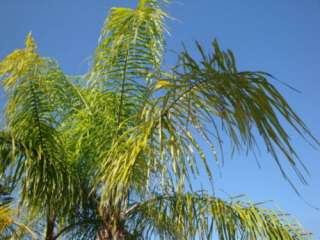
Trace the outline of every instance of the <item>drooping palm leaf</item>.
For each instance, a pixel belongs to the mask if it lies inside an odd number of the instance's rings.
[[[104,192],[108,195],[116,185],[121,195],[123,189],[130,188],[131,180],[137,177],[133,167],[141,161],[141,155],[146,159],[147,172],[161,172],[164,179],[173,174],[172,180],[180,182],[184,186],[184,179],[188,180],[190,173],[196,175],[198,171],[197,156],[201,158],[210,179],[212,175],[208,162],[208,157],[205,153],[205,147],[198,138],[201,137],[207,142],[213,152],[215,158],[219,160],[217,154],[218,148],[223,149],[221,136],[227,135],[235,148],[249,150],[255,147],[256,141],[256,132],[258,132],[275,161],[278,165],[284,177],[291,183],[286,173],[283,169],[279,154],[283,154],[303,182],[304,178],[301,170],[305,170],[303,165],[299,167],[299,159],[291,143],[289,134],[280,121],[285,121],[290,125],[300,134],[309,138],[318,144],[317,140],[311,134],[302,121],[291,108],[276,88],[270,83],[268,74],[261,72],[238,72],[232,51],[223,52],[219,47],[217,41],[213,41],[213,53],[205,54],[203,48],[198,45],[202,58],[198,63],[187,52],[183,52],[180,57],[180,64],[170,72],[154,83],[153,88],[154,94],[150,96],[139,116],[140,122],[135,126],[127,130],[119,137],[115,139],[111,149],[102,154],[102,172],[107,173],[101,178],[105,188]]]
[[[131,227],[132,231],[140,232],[140,235],[147,239],[157,236],[164,239],[210,239],[215,236],[222,240],[247,239],[286,239],[290,240],[299,239],[306,239],[311,236],[304,232],[298,223],[291,219],[285,214],[272,210],[261,208],[252,203],[246,203],[241,201],[227,202],[218,198],[212,197],[203,192],[199,193],[173,194],[160,195],[141,203],[134,205],[127,213],[132,219],[132,223]]]
[[[318,140],[314,138],[304,123],[289,105],[281,94],[270,81],[272,76],[263,72],[238,71],[233,53],[229,50],[225,52],[221,50],[216,40],[212,43],[213,53],[206,54],[203,48],[197,43],[201,58],[198,62],[185,50],[180,56],[180,64],[173,71],[171,77],[158,81],[156,87],[166,91],[162,101],[162,118],[170,118],[175,128],[183,134],[193,130],[197,131],[211,146],[215,153],[217,148],[222,143],[221,134],[226,133],[235,148],[249,150],[255,147],[256,141],[256,132],[260,135],[266,147],[276,162],[285,178],[289,180],[283,168],[279,157],[280,152],[288,161],[302,181],[305,182],[301,169],[305,171],[305,167],[300,161],[293,146],[288,132],[283,125],[287,123],[303,137],[309,138],[312,142],[319,144]]]

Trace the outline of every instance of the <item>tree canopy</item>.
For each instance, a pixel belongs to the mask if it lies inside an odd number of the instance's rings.
[[[15,194],[20,216],[33,231],[14,220],[11,208],[8,204],[0,206],[0,232],[5,238],[76,239],[208,239],[216,237],[222,240],[245,239],[305,239],[309,237],[301,226],[286,214],[240,199],[225,200],[208,192],[193,190],[193,180],[199,176],[199,167],[205,168],[208,179],[212,182],[213,176],[209,161],[221,161],[224,147],[222,138],[229,138],[235,151],[253,151],[257,146],[257,138],[261,139],[285,178],[291,183],[283,166],[284,158],[303,182],[305,168],[291,143],[286,126],[291,126],[300,136],[319,144],[303,122],[271,82],[272,75],[259,71],[239,71],[232,51],[221,49],[217,40],[213,40],[211,49],[207,51],[197,42],[200,59],[196,59],[186,49],[177,56],[177,64],[171,67],[163,67],[167,14],[164,10],[164,2],[153,0],[139,0],[136,8],[112,8],[104,24],[89,72],[81,76],[66,76],[55,60],[40,56],[34,38],[28,33],[24,48],[15,50],[0,62],[0,73],[1,83],[7,97],[4,125],[0,132],[0,146],[1,178],[8,179],[10,188]],[[205,150],[208,145],[213,153],[209,156]]]

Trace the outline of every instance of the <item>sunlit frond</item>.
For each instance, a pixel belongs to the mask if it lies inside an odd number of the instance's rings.
[[[0,235],[1,239],[5,239],[15,234],[15,225],[14,227],[15,220],[14,222],[12,210],[5,206],[0,206]]]
[[[133,108],[132,105],[139,106],[147,93],[148,89],[146,89],[149,74],[159,71],[162,60],[164,43],[164,39],[163,35],[165,30],[164,21],[166,14],[160,7],[158,2],[154,0],[141,0],[135,9],[125,8],[112,8],[104,26],[101,35],[100,43],[97,49],[95,58],[94,67],[92,74],[93,84],[102,85],[102,89],[107,90],[111,90],[117,93],[115,101],[117,112],[118,124],[123,119],[122,115],[138,108]]]
[[[291,183],[282,167],[282,163],[279,157],[280,152],[284,155],[302,181],[305,181],[298,164],[299,160],[290,140],[288,132],[284,128],[281,122],[285,120],[300,134],[318,143],[301,120],[291,108],[275,87],[270,83],[268,74],[260,72],[238,72],[232,52],[222,52],[215,40],[213,44],[214,52],[206,55],[202,47],[198,45],[202,58],[198,63],[186,51],[181,54],[179,65],[152,85],[153,92],[147,100],[143,110],[138,115],[139,122],[114,140],[111,149],[101,153],[101,166],[103,191],[107,196],[117,188],[120,195],[125,194],[123,190],[132,187],[134,179],[142,175],[135,171],[135,167],[143,162],[150,182],[155,175],[158,175],[158,186],[162,184],[161,179],[165,181],[171,175],[171,180],[184,187],[184,181],[190,179],[189,174],[198,175],[198,159],[201,158],[210,180],[212,177],[208,157],[205,153],[206,146],[202,142],[206,142],[213,152],[213,157],[219,162],[218,150],[223,151],[222,136],[228,136],[235,148],[239,150],[243,149],[248,150],[255,148],[257,131],[259,133],[267,148],[275,160],[285,178]],[[145,186],[147,181],[143,181]],[[200,140],[201,136],[204,141]]]
[[[3,239],[20,239],[24,236],[32,237],[28,239],[35,239],[35,235],[30,228],[29,228],[25,225],[17,221],[17,211],[13,210],[8,203],[1,203],[0,206],[0,238]],[[2,202],[3,195],[2,197],[1,195],[1,191],[0,194],[0,202]]]
[[[254,148],[256,144],[256,132],[260,135],[267,149],[271,154],[279,167],[284,177],[288,179],[280,161],[279,154],[283,154],[303,182],[305,182],[301,169],[306,170],[304,166],[300,161],[293,146],[288,132],[283,125],[285,121],[303,137],[307,136],[313,143],[320,144],[312,135],[303,122],[292,109],[281,94],[270,81],[273,77],[266,73],[260,72],[238,71],[235,59],[231,51],[222,52],[216,40],[213,43],[213,53],[206,54],[203,48],[197,43],[201,58],[198,62],[185,50],[180,56],[180,64],[172,71],[172,75],[158,81],[156,88],[165,91],[162,102],[162,119],[169,119],[177,134],[187,136],[189,132],[197,132],[211,147],[215,155],[218,148],[222,149],[222,135],[227,134],[236,149],[244,148],[246,151]]]
[[[241,201],[227,202],[217,198],[210,196],[202,192],[200,193],[172,194],[164,195],[160,195],[134,206],[128,213],[133,220],[132,230],[139,232],[147,239],[157,236],[164,239],[211,239],[217,237],[222,240],[247,239],[257,240],[258,239],[307,239],[311,236],[304,232],[298,223],[293,220],[286,214],[273,210],[269,210],[259,207],[252,203],[246,203]]]
[[[41,58],[36,51],[36,45],[31,35],[28,35],[26,42],[26,48],[17,50],[5,58],[0,64],[0,75],[2,78],[2,83],[8,98],[8,100],[5,112],[6,116],[7,126],[10,131],[10,137],[11,145],[15,148],[12,152],[12,160],[18,160],[14,167],[17,172],[16,174],[23,179],[22,182],[23,194],[22,198],[34,208],[41,208],[51,204],[55,205],[53,198],[61,202],[71,189],[69,185],[73,176],[68,173],[68,162],[64,160],[66,156],[59,134],[56,127],[61,119],[59,115],[62,100],[58,101],[59,96],[63,96],[59,93],[65,89],[58,83],[64,80],[64,76],[60,69],[48,59]],[[16,144],[17,142],[22,151],[17,151]]]

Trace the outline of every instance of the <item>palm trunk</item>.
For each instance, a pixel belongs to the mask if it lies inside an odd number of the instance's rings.
[[[52,212],[48,214],[47,222],[46,235],[45,240],[54,240],[54,232],[56,217],[55,211],[52,211]]]
[[[96,237],[100,240],[122,240],[126,239],[127,233],[123,224],[122,225],[119,217],[119,220],[116,216],[118,215],[114,215],[111,217],[108,213],[108,211],[105,211],[104,222],[103,226],[102,227],[98,232],[97,234],[98,236]]]
[[[103,227],[98,231],[97,236],[98,240],[125,240],[129,235],[129,233],[127,232],[123,223],[124,222],[121,216],[121,209],[126,208],[127,206],[127,201],[128,197],[125,197],[121,202],[120,200],[116,206],[115,206],[112,200],[112,195],[111,195],[108,206],[104,206],[102,214],[103,222]]]
[[[120,228],[115,231],[111,231],[107,226],[106,228],[99,230],[98,235],[99,236],[97,236],[99,240],[125,240],[125,238],[126,234],[124,230]]]

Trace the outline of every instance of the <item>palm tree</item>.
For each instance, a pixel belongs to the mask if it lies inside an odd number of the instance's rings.
[[[5,123],[0,135],[1,153],[7,153],[4,158],[7,166],[6,174],[11,176],[16,185],[20,203],[36,221],[35,228],[43,230],[42,239],[51,240],[60,238],[79,239],[210,239],[216,236],[220,239],[304,239],[308,237],[302,228],[283,213],[261,207],[256,204],[238,199],[224,200],[206,192],[193,190],[192,178],[198,176],[201,165],[206,169],[208,179],[212,182],[212,171],[209,166],[209,158],[204,149],[209,145],[215,160],[220,162],[223,149],[222,137],[230,139],[235,150],[246,151],[255,149],[257,134],[261,137],[284,177],[291,183],[278,156],[283,155],[303,182],[304,166],[299,162],[286,130],[280,122],[280,118],[290,125],[302,136],[318,143],[301,120],[270,81],[273,77],[265,72],[238,71],[234,55],[230,50],[223,51],[215,39],[212,44],[213,49],[208,53],[197,43],[201,58],[198,62],[185,49],[178,57],[178,64],[170,68],[163,68],[162,62],[165,45],[165,19],[168,17],[161,3],[155,0],[140,0],[136,8],[112,8],[103,28],[90,71],[83,76],[66,76],[54,60],[40,56],[31,33],[27,36],[25,48],[16,50],[0,62],[0,74],[7,99],[5,114]]]

